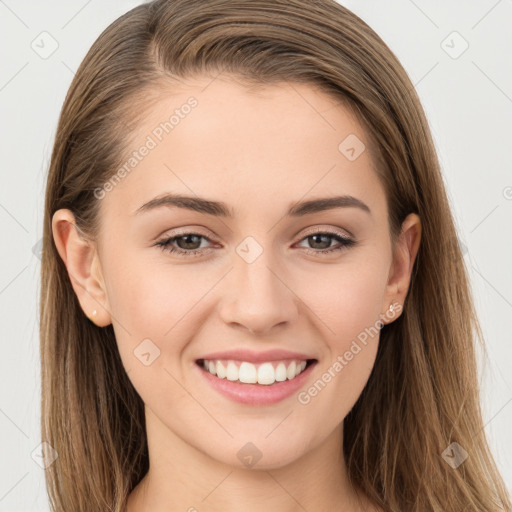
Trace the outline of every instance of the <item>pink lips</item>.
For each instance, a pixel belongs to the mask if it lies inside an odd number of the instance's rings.
[[[232,360],[245,361],[253,363],[292,359],[297,359],[304,360],[313,359],[313,357],[303,354],[286,350],[281,350],[277,349],[259,352],[251,351],[244,349],[239,349],[237,350],[232,350],[212,353],[202,356],[201,359],[212,360]]]
[[[196,365],[197,369],[209,385],[222,395],[235,402],[255,406],[262,406],[274,404],[292,395],[301,388],[309,377],[317,360],[305,354],[284,350],[271,350],[259,352],[240,349],[207,354],[196,361],[200,362],[202,359],[211,360],[225,360],[244,361],[255,363],[278,361],[293,359],[306,360],[310,361],[304,371],[292,379],[270,385],[251,384],[219,378],[207,371],[200,364]]]

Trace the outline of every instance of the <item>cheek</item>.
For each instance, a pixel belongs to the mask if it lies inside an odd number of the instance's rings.
[[[346,341],[358,338],[364,332],[378,325],[378,321],[381,308],[383,292],[383,288],[376,276],[372,272],[362,272],[348,276],[344,282],[344,286],[338,290],[333,300],[337,305],[337,316],[334,322],[334,330],[341,336],[337,337],[342,340],[342,346],[346,345]]]
[[[329,418],[329,426],[333,428],[346,416],[357,400],[365,386],[373,367],[378,348],[380,329],[379,319],[387,280],[386,263],[377,258],[372,261],[368,259],[361,263],[355,261],[341,265],[333,273],[331,268],[327,274],[319,275],[315,282],[315,287],[303,288],[304,300],[315,314],[323,336],[325,355],[316,372],[316,379],[310,388],[302,390],[304,395],[299,396],[299,402]]]
[[[188,302],[193,298],[193,290],[202,290],[196,288],[197,284],[189,272],[186,281],[180,267],[173,267],[151,257],[142,258],[130,253],[136,251],[128,248],[122,255],[122,261],[111,264],[109,270],[109,300],[112,313],[118,323],[128,331],[137,335],[163,337],[186,312]],[[192,277],[192,283],[189,278]]]
[[[321,324],[330,348],[335,352],[345,351],[351,340],[366,330],[378,325],[386,283],[387,272],[381,262],[376,261],[372,262],[367,261],[363,264],[341,264],[336,267],[332,267],[321,273],[316,274],[314,280],[315,285],[311,287],[311,280],[304,281],[298,293],[307,305],[314,313],[313,317]]]
[[[325,306],[321,315],[322,322],[327,326],[322,328],[325,354],[315,371],[315,378],[311,380],[309,387],[302,389],[298,396],[298,401],[310,415],[324,419],[321,428],[314,434],[318,438],[339,425],[354,406],[367,383],[375,362],[379,341],[380,327],[378,322],[382,295],[382,291],[369,274],[365,276],[360,274],[344,278],[342,287],[335,287],[326,295],[317,297],[318,302]]]
[[[154,386],[157,380],[162,384],[162,379],[172,387],[174,382],[170,374],[181,381],[188,368],[183,363],[190,364],[190,357],[185,357],[186,349],[201,323],[199,315],[204,315],[205,296],[218,279],[218,275],[206,267],[201,271],[192,271],[187,266],[167,263],[160,253],[160,249],[155,249],[155,256],[146,254],[153,249],[147,249],[143,256],[132,249],[128,248],[123,253],[120,249],[117,254],[121,255],[117,261],[111,260],[108,266],[108,291],[115,334],[121,358],[131,380],[141,396],[145,398],[145,391],[154,394]],[[178,396],[184,391],[176,385],[173,396]]]
[[[159,368],[167,367],[169,359],[175,358],[181,349],[179,342],[180,338],[173,335],[181,325],[178,320],[183,316],[184,303],[182,293],[174,288],[172,279],[163,279],[165,270],[148,260],[144,261],[136,256],[135,251],[125,248],[114,253],[118,259],[111,259],[105,266],[108,285],[108,296],[113,326],[120,354],[124,365],[131,378],[137,379],[136,375],[142,371],[150,378],[150,374]],[[171,338],[179,343],[169,343]]]

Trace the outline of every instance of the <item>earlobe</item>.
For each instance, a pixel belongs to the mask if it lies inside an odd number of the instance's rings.
[[[77,227],[74,215],[69,209],[60,209],[54,213],[52,220],[52,233],[59,254],[67,269],[70,280],[85,315],[98,326],[105,326],[111,323],[111,318],[104,280],[101,271],[98,252],[95,244],[81,233]]]

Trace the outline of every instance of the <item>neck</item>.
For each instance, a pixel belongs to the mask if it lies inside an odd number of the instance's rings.
[[[146,421],[150,466],[148,473],[130,495],[126,512],[156,512],[172,510],[181,510],[191,512],[234,512],[242,509],[248,512],[267,512],[271,510],[278,510],[283,512],[337,510],[345,512],[357,512],[374,510],[367,499],[351,485],[348,479],[342,448],[343,424],[339,425],[325,441],[300,458],[285,466],[271,469],[256,469],[236,468],[213,459],[176,436],[146,407]]]

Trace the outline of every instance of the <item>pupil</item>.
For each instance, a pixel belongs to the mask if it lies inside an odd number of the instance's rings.
[[[185,245],[187,246],[183,248],[195,248],[193,247],[188,247],[189,244],[193,244],[192,245],[195,243],[197,244],[197,240],[195,241],[196,242],[190,240],[193,238],[200,238],[196,235],[186,235],[181,237],[177,240],[185,240]]]
[[[326,239],[330,238],[326,235],[316,234],[311,237],[309,237],[313,239],[313,243],[317,243],[317,238],[320,239],[324,238]],[[329,242],[328,239],[325,243],[324,241],[324,247],[320,247],[322,248],[326,248],[329,246]],[[318,241],[319,244],[323,243],[320,241]]]

